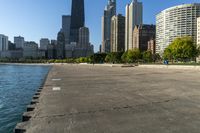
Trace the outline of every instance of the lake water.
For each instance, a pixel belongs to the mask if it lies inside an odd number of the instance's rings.
[[[32,97],[43,82],[45,77],[47,74],[50,68],[49,66],[43,66],[13,65],[0,65],[0,133],[12,133],[14,128],[18,122],[21,122],[22,115],[25,110],[26,112],[26,107],[30,102],[32,99]]]

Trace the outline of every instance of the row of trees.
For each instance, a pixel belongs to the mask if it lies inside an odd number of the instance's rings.
[[[116,53],[110,53],[106,56],[105,61],[111,63],[130,63],[143,62],[148,63],[153,62],[160,61],[161,58],[160,57],[158,54],[153,55],[151,51],[148,51],[142,52],[138,49],[134,49],[123,53],[122,52]]]
[[[156,56],[151,54],[151,51],[147,51],[142,53],[137,49],[133,49],[135,50],[130,50],[126,52],[121,52],[107,53],[109,54],[103,53],[98,53],[93,55],[89,57],[72,58],[62,59],[49,59],[51,60],[45,59],[12,59],[8,58],[0,59],[0,62],[4,62],[21,63],[128,63],[145,62],[150,62],[155,61],[158,59],[160,59],[158,55]]]

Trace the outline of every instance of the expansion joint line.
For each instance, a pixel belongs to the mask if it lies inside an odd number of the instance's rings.
[[[63,117],[67,117],[79,115],[90,114],[92,114],[104,112],[114,111],[118,111],[126,109],[133,109],[137,107],[143,107],[148,105],[152,105],[166,103],[175,101],[178,99],[170,99],[168,100],[160,101],[152,102],[144,104],[140,104],[132,106],[127,105],[125,106],[117,107],[117,106],[105,109],[92,110],[86,111],[82,111],[74,113],[61,114],[57,114],[49,116],[44,116],[38,117],[36,116],[31,118],[36,119],[50,118]]]

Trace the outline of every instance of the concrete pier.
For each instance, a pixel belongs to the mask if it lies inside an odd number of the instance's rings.
[[[44,85],[33,98],[31,106],[28,105],[29,113],[24,113],[23,117],[24,122],[18,124],[15,130],[16,133],[21,133],[25,132],[30,133],[200,133],[200,71],[194,70],[157,69],[153,68],[127,67],[123,68],[119,67],[115,67],[82,65],[55,65],[50,72]]]

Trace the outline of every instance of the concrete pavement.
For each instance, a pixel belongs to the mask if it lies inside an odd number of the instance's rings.
[[[73,65],[55,65],[52,69],[48,76],[44,86],[34,110],[29,112],[30,120],[19,124],[16,129],[23,129],[28,133],[200,133],[200,128],[200,71],[182,70],[156,69],[133,67],[135,68],[105,67],[101,66]]]

